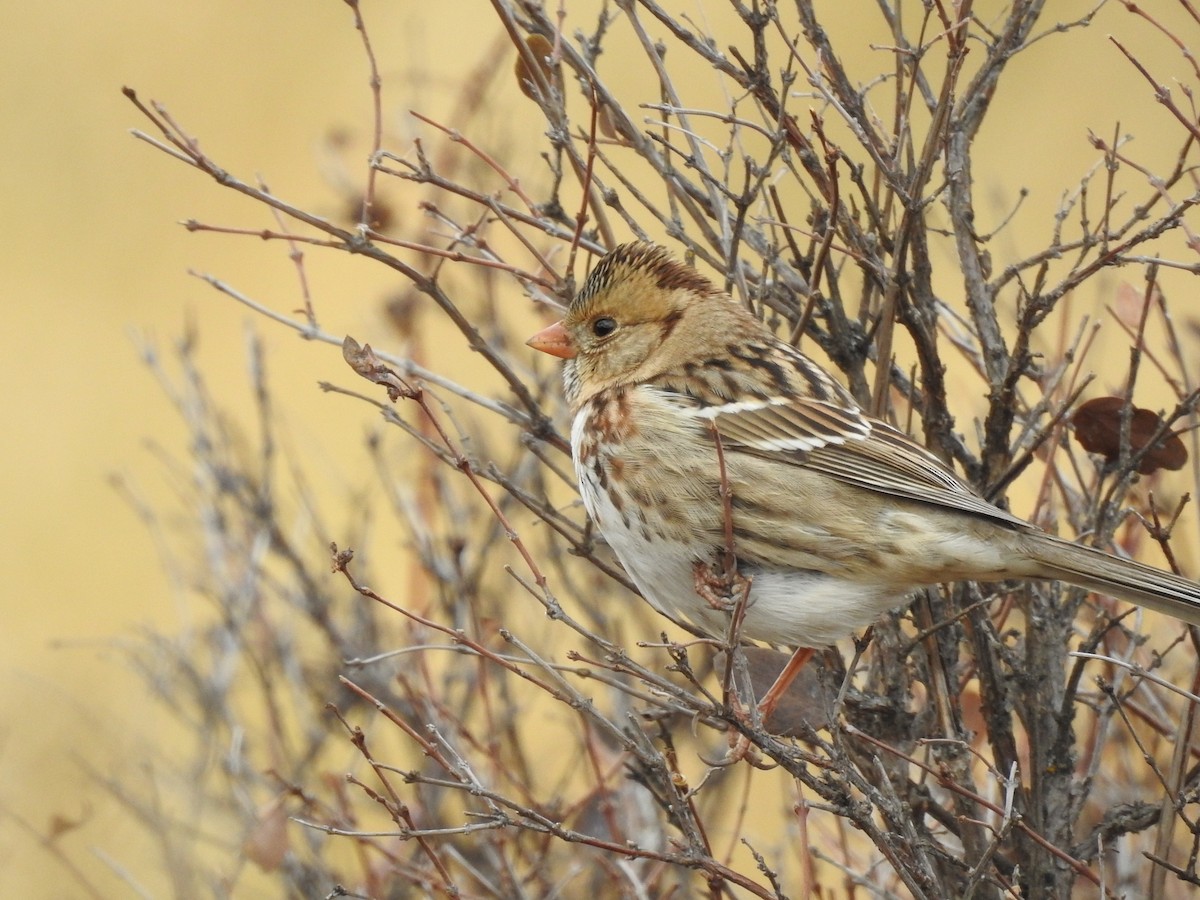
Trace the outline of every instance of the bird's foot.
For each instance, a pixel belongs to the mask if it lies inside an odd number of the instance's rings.
[[[754,767],[765,771],[777,767],[772,763],[767,763],[764,758],[747,735],[734,727],[729,733],[729,749],[721,759],[710,760],[701,755],[701,761],[715,769],[730,767],[744,760]],[[739,722],[748,724],[753,727],[753,722],[748,713],[735,697],[731,697],[730,712]],[[760,723],[766,719],[760,716],[758,720]]]
[[[731,612],[736,608],[738,603],[749,591],[752,580],[743,576],[735,569],[730,573],[716,573],[708,563],[700,561],[693,564],[694,588],[696,592],[712,609],[724,612]]]
[[[777,763],[769,763],[758,749],[745,734],[737,731],[735,739],[731,737],[729,750],[723,759],[715,765],[725,767],[734,765],[739,762],[744,761],[756,769],[767,771],[777,767]]]

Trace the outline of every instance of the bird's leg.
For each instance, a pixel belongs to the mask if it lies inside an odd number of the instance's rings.
[[[697,563],[694,569],[696,593],[714,609],[731,614],[727,640],[728,661],[724,683],[725,698],[735,716],[745,722],[746,716],[732,687],[732,663],[739,643],[742,626],[748,608],[752,579],[742,575],[738,567],[734,535],[733,508],[733,492],[727,470],[722,438],[714,419],[710,425],[720,477],[719,494],[722,504],[724,528],[724,546],[720,561],[720,570],[718,574],[704,562]],[[762,763],[749,738],[740,733],[725,758],[717,765],[731,765],[744,759],[756,768],[771,768]],[[779,689],[781,694],[795,675],[793,671]],[[771,701],[770,710],[778,702],[777,698]]]
[[[772,685],[758,702],[758,709],[765,726],[779,702],[803,667],[811,658],[815,652],[814,648],[804,647],[799,647],[795,651],[777,677]]]
[[[714,443],[717,465],[720,477],[718,493],[722,503],[724,544],[718,572],[714,573],[706,562],[698,562],[694,568],[697,594],[716,610],[733,613],[729,641],[731,645],[736,644],[748,599],[751,581],[740,574],[738,567],[734,537],[733,506],[733,491],[729,480],[722,439],[714,420],[709,425]],[[717,589],[722,592],[716,597]]]
[[[769,731],[769,721],[776,707],[787,691],[796,677],[815,653],[814,648],[800,647],[791,656],[771,686],[756,705],[764,729]],[[738,734],[730,742],[730,749],[724,758],[719,761],[703,760],[714,768],[730,766],[744,760],[756,768],[767,769],[773,767],[764,764],[746,734]],[[737,701],[736,692],[731,697],[734,714],[744,721],[748,718],[746,713]]]

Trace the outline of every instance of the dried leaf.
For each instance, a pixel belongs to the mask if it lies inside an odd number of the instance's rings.
[[[555,84],[555,69],[549,64],[549,59],[553,52],[553,47],[549,40],[540,34],[530,34],[525,39],[526,45],[537,62],[546,84]],[[538,97],[537,80],[526,64],[526,57],[519,53],[513,69],[519,88],[529,98],[536,101]]]
[[[1121,282],[1118,287],[1113,309],[1118,319],[1126,326],[1132,330],[1138,328],[1142,318],[1145,305],[1146,296],[1144,291],[1127,282]]]
[[[72,818],[60,813],[54,813],[50,818],[47,829],[46,838],[51,844],[62,836],[82,826],[90,816],[90,807],[83,814],[76,818]]]
[[[348,335],[343,339],[343,358],[357,374],[372,382],[387,388],[389,397],[393,402],[402,397],[411,399],[417,396],[418,390],[404,381],[396,372],[380,360],[369,344],[359,345],[355,339]]]
[[[289,847],[287,831],[287,817],[282,798],[277,798],[258,812],[255,823],[252,827],[243,844],[243,854],[265,872],[275,872],[282,864]]]
[[[423,298],[419,291],[412,287],[408,287],[396,293],[386,304],[385,311],[392,325],[401,337],[406,340],[411,340],[415,337],[418,325],[418,319],[422,306],[421,302]]]
[[[616,141],[621,138],[614,122],[615,117],[613,111],[606,103],[600,107],[597,119],[598,130],[602,136],[609,140]]]
[[[1121,397],[1109,396],[1087,401],[1078,408],[1072,418],[1076,439],[1085,450],[1102,455],[1110,464],[1120,456],[1121,420],[1124,401]],[[1187,449],[1176,433],[1167,433],[1140,461],[1137,471],[1142,474],[1150,474],[1160,469],[1179,470],[1187,460]],[[1157,413],[1134,406],[1130,426],[1130,450],[1136,453],[1147,445],[1164,422]]]

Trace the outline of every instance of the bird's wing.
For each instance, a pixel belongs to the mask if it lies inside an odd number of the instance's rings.
[[[1029,527],[1026,522],[999,509],[976,494],[929,451],[898,430],[855,409],[806,398],[782,397],[695,407],[692,414],[714,423],[724,446],[821,472],[832,478],[876,492],[953,509],[1024,528]]]

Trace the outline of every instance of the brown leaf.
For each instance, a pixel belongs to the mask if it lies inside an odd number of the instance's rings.
[[[275,872],[282,864],[289,846],[287,827],[288,817],[281,797],[259,810],[256,820],[243,844],[243,854],[265,872]]]
[[[620,136],[615,123],[615,115],[611,109],[607,104],[603,104],[600,108],[597,120],[598,129],[601,135],[609,140],[616,141],[620,140]],[[593,102],[601,102],[597,100]]]
[[[54,813],[50,818],[47,829],[46,837],[48,841],[52,843],[62,836],[82,826],[90,817],[90,806],[78,817],[72,818],[60,813]]]
[[[555,83],[555,71],[548,61],[553,51],[553,47],[549,40],[540,34],[530,34],[525,39],[526,45],[537,63],[546,84],[551,85]],[[529,98],[536,101],[538,96],[537,80],[527,65],[525,55],[519,53],[513,69],[519,88]]]
[[[402,397],[412,398],[417,396],[417,390],[402,379],[398,374],[379,359],[369,344],[359,345],[355,339],[348,335],[344,338],[342,350],[344,359],[356,373],[370,381],[387,388],[390,399],[394,401]]]
[[[1120,457],[1121,420],[1124,401],[1121,397],[1109,396],[1087,401],[1078,408],[1072,417],[1076,439],[1085,450],[1102,455],[1110,464]],[[1140,474],[1150,474],[1160,469],[1179,470],[1188,459],[1186,447],[1177,434],[1169,432],[1143,456],[1137,468]],[[1145,448],[1164,422],[1157,413],[1134,406],[1132,412],[1130,427],[1130,450],[1135,453]]]
[[[1144,291],[1127,282],[1123,282],[1118,285],[1113,309],[1119,320],[1131,330],[1138,328],[1142,318],[1146,303],[1146,295]]]
[[[410,340],[414,338],[423,297],[417,289],[409,287],[396,293],[392,298],[387,301],[385,310],[390,321],[400,336],[406,340]]]

